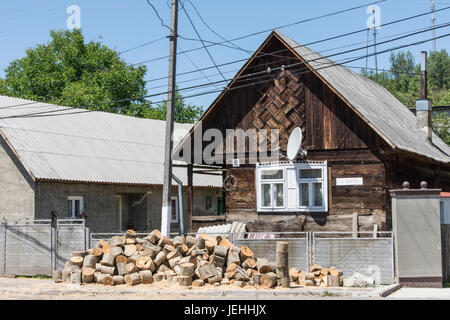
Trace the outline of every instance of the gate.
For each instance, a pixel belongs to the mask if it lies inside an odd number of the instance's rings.
[[[57,221],[56,238],[55,263],[55,269],[62,270],[64,267],[65,262],[69,261],[72,256],[72,252],[75,251],[85,250],[89,248],[87,248],[86,238],[85,219],[61,219]]]
[[[377,284],[392,284],[394,280],[393,238],[391,232],[377,232],[382,237],[373,237],[371,233],[358,232],[359,237],[353,238],[352,233],[340,232],[314,232],[312,235],[312,246],[311,251],[312,263],[327,267],[333,266],[343,271],[344,278],[350,277],[355,272],[374,278]]]
[[[4,264],[3,271],[8,274],[28,275],[32,276],[37,275],[52,275],[52,228],[49,220],[41,220],[28,224],[6,224],[2,225],[4,231],[3,248],[3,260]]]
[[[239,246],[248,246],[253,252],[256,257],[266,258],[270,261],[275,261],[276,243],[278,241],[284,241],[288,243],[288,251],[289,257],[288,262],[289,268],[294,267],[301,270],[308,270],[309,249],[308,248],[308,232],[285,232],[281,233],[271,232],[259,232],[257,233],[240,233],[239,236],[232,234],[231,238],[234,245]]]

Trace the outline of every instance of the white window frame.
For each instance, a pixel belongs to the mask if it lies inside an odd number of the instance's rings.
[[[80,201],[80,214],[84,212],[84,197],[82,196],[68,196],[68,202],[71,201],[72,201],[72,216],[69,218],[74,219],[76,219],[77,218],[75,214],[75,201]]]
[[[313,162],[284,163],[272,164],[257,164],[256,169],[257,211],[260,212],[328,212],[328,170],[327,161],[321,162],[315,161]],[[284,207],[277,207],[273,206],[274,199],[273,196],[273,186],[271,186],[272,203],[272,207],[266,207],[262,205],[262,184],[269,183],[283,183],[283,193]],[[309,187],[309,193],[308,198],[310,204],[313,204],[313,199],[314,195],[312,185],[317,182],[322,183],[322,206],[318,207],[311,206],[301,206],[300,189],[300,183],[308,183]],[[300,169],[322,169],[322,178],[300,179]],[[283,170],[283,179],[263,180],[261,179],[262,173],[266,170]],[[288,193],[288,170],[290,174],[295,174],[295,186],[290,186],[291,192],[295,187],[296,200],[288,199],[289,195],[293,196],[294,193]],[[295,207],[289,205],[295,202]]]
[[[272,166],[270,167],[262,167],[260,170],[259,177],[260,183],[258,183],[260,190],[258,198],[261,210],[282,210],[286,208],[286,172],[285,168],[278,166]],[[283,184],[283,206],[276,206],[275,204],[274,189],[273,184]],[[262,184],[266,184],[270,185],[271,205],[269,206],[263,206],[262,201]],[[280,170],[283,172],[283,179],[266,179],[262,180],[261,176],[264,171],[277,171]]]
[[[171,196],[171,201],[173,202],[174,200],[176,204],[175,209],[176,207],[176,219],[172,219],[172,212],[170,212],[171,218],[171,223],[179,223],[179,204],[178,197],[173,196],[172,198]],[[171,202],[171,206],[172,208],[172,204]]]

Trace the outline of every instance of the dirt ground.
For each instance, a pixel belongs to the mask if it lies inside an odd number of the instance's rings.
[[[239,299],[247,300],[282,299],[306,299],[329,298],[339,298],[355,296],[366,297],[373,294],[374,289],[364,288],[303,288],[299,286],[288,289],[278,287],[274,289],[267,289],[256,286],[247,286],[243,288],[232,285],[226,285],[216,286],[207,284],[203,287],[194,287],[184,288],[174,283],[169,283],[165,280],[148,285],[139,285],[131,287],[126,285],[114,286],[106,286],[94,284],[82,285],[72,285],[64,283],[55,284],[51,279],[21,278],[0,278],[0,299],[41,300],[61,299],[78,300],[97,298],[106,300],[113,299],[120,299],[124,300],[131,299],[145,300],[196,299],[208,300]]]

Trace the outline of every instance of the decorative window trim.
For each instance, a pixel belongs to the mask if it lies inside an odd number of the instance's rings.
[[[68,196],[68,202],[71,201],[80,201],[80,214],[84,212],[84,197],[82,196]],[[76,219],[77,218],[75,212],[74,207],[75,202],[72,202],[72,216],[68,218],[72,219]]]
[[[285,162],[258,164],[256,166],[256,199],[258,212],[328,212],[328,170],[327,161],[308,161],[306,162]],[[272,206],[262,206],[262,184],[274,184],[276,183],[283,183],[283,207],[277,207],[273,206],[273,187],[271,186]],[[311,205],[314,200],[314,193],[312,187],[314,183],[322,183],[322,206],[316,207]],[[322,169],[322,178],[300,178],[299,169]],[[283,170],[283,179],[279,179],[263,180],[261,176],[265,170]],[[309,206],[301,206],[300,191],[300,183],[308,183],[308,193]]]

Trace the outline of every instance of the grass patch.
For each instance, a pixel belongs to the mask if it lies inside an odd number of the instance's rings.
[[[326,290],[323,294],[323,296],[333,296],[333,294],[327,291]]]
[[[38,279],[51,279],[51,276],[37,275],[39,276],[28,276],[20,275],[16,275],[15,278],[21,278]]]

